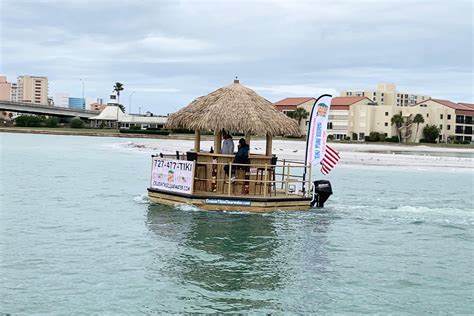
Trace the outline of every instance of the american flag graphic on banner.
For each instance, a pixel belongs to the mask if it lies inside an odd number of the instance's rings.
[[[324,157],[321,162],[321,172],[325,175],[327,175],[335,165],[336,165],[340,158],[339,153],[328,145],[326,145],[325,154],[324,152]]]

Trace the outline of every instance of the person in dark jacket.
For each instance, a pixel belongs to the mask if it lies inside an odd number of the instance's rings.
[[[250,149],[244,138],[240,138],[238,146],[238,151],[235,156],[233,163],[240,164],[249,164],[249,151]],[[229,172],[229,166],[225,164],[224,169],[226,174],[230,173]],[[237,169],[245,169],[248,167],[244,166],[236,166]],[[234,167],[231,174],[235,174],[235,168]]]

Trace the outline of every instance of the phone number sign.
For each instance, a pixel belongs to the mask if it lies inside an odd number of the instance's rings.
[[[164,191],[174,192],[186,194],[193,194],[194,161],[173,160],[157,157],[153,157],[152,165],[151,184],[151,189],[158,189]]]

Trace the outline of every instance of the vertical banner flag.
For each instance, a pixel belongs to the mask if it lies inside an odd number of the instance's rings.
[[[308,128],[307,141],[305,165],[317,165],[321,163],[325,153],[327,134],[327,126],[330,107],[332,96],[326,94],[319,97],[315,102],[312,109]]]

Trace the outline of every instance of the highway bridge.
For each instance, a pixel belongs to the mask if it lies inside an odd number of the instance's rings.
[[[0,111],[7,111],[20,113],[42,115],[61,117],[78,117],[86,119],[95,116],[97,116],[100,112],[94,111],[73,109],[60,107],[56,107],[47,105],[7,101],[0,101]]]

